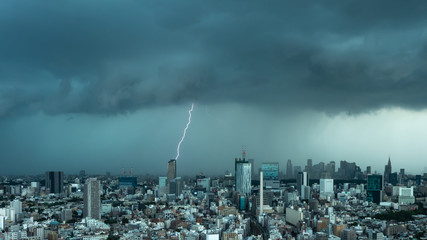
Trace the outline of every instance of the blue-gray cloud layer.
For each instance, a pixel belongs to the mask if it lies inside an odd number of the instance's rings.
[[[47,1],[43,2],[25,1],[1,1],[0,9],[0,116],[4,118],[40,112],[51,114],[71,113],[116,114],[147,107],[171,105],[194,100],[203,103],[233,102],[295,108],[308,108],[330,112],[362,112],[392,106],[399,106],[418,109],[426,107],[427,78],[427,23],[426,19],[427,5],[426,1],[380,1],[365,3],[358,1],[293,2],[289,1],[255,2],[238,1],[234,2],[222,1],[202,2],[196,1]]]

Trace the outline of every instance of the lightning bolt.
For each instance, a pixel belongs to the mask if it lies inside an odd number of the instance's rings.
[[[191,122],[191,118],[192,116],[191,114],[193,110],[194,106],[194,103],[193,105],[192,103],[191,108],[189,111],[189,117],[188,122],[184,130],[183,135],[181,139],[178,144],[177,149],[177,154],[175,158],[175,160],[178,160],[178,158],[180,154],[180,146],[184,139],[186,135],[186,132]]]

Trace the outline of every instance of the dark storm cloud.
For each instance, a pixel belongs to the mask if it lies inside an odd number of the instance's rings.
[[[217,1],[209,3],[194,1],[177,2],[135,1],[70,1],[62,2],[2,1],[0,10],[0,116],[5,117],[42,111],[50,114],[75,113],[116,114],[159,105],[170,105],[190,101],[209,103],[230,102],[313,109],[330,112],[361,112],[392,106],[399,106],[418,109],[426,107],[427,19],[425,15],[427,4],[423,1],[400,2],[378,1],[363,4],[359,1],[295,2],[237,2]]]

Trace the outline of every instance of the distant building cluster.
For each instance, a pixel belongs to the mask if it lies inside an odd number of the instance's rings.
[[[44,175],[19,177],[2,177],[0,184],[0,240],[43,240],[68,239],[72,240],[113,239],[163,239],[206,240],[269,239],[321,240],[326,239],[427,239],[427,175],[409,175],[402,169],[398,172],[393,172],[390,157],[382,173],[374,172],[369,166],[363,171],[354,163],[341,160],[337,170],[334,162],[313,164],[313,159],[308,159],[305,167],[294,166],[291,160],[284,162],[285,171],[281,172],[279,162],[260,162],[256,171],[254,159],[247,160],[245,151],[241,158],[234,158],[234,172],[227,172],[222,176],[208,177],[201,173],[193,177],[179,176],[179,161],[173,159],[167,162],[164,176],[133,176],[131,171],[115,177],[109,173],[95,176],[88,174],[83,170],[74,175],[66,175],[61,171],[47,171]]]

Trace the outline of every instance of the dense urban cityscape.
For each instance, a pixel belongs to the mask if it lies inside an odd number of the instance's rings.
[[[166,176],[133,176],[131,169],[118,176],[110,174],[91,176],[83,170],[76,174],[65,175],[63,171],[46,171],[45,175],[29,176],[2,176],[0,184],[0,239],[9,240],[27,239],[40,240],[68,239],[72,240],[113,239],[177,239],[196,240],[279,239],[346,239],[427,239],[427,173],[420,175],[406,174],[405,169],[393,170],[390,157],[386,163],[383,172],[372,172],[370,165],[363,169],[355,163],[345,161],[313,164],[312,159],[308,159],[305,166],[293,166],[291,159],[280,169],[281,162],[257,162],[253,159],[247,159],[243,150],[242,157],[234,159],[235,170],[220,177],[209,177],[202,174],[192,177],[177,176],[178,161],[174,159],[167,162]]]

